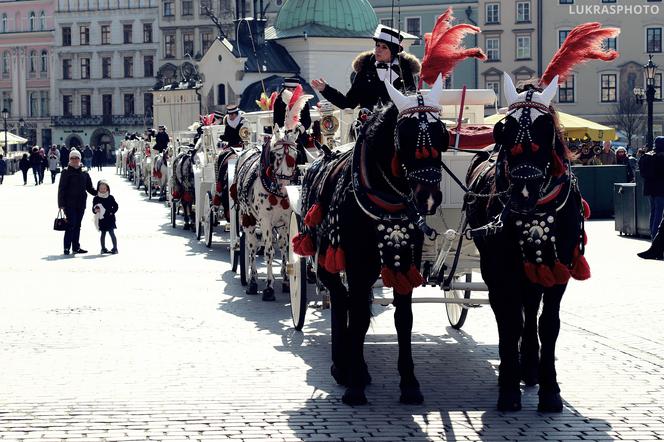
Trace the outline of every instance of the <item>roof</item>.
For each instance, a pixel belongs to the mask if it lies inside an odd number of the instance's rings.
[[[239,104],[239,107],[242,111],[247,112],[259,111],[260,109],[254,101],[259,99],[263,90],[263,83],[268,96],[274,91],[279,91],[284,80],[281,76],[273,75],[272,76],[265,78],[262,84],[260,80],[247,86],[242,93],[241,100]],[[318,103],[318,99],[316,94],[311,87],[305,80],[298,76],[306,94],[310,94],[314,96],[308,103],[310,107]]]
[[[291,73],[295,74],[301,72],[298,65],[286,49],[275,41],[266,41],[262,44],[256,45],[256,54],[254,54],[254,50],[251,44],[238,44],[238,42],[233,42],[233,54],[237,57],[242,57],[246,58],[244,69],[245,72],[278,73]]]
[[[275,21],[275,25],[266,31],[266,38],[279,38],[300,37],[306,32],[307,36],[314,37],[371,37],[378,24],[378,19],[370,3],[366,0],[287,0],[281,8]]]

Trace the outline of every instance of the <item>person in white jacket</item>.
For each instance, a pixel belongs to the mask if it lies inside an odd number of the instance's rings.
[[[52,145],[47,154],[47,158],[49,170],[51,172],[52,184],[55,183],[55,179],[58,172],[59,174],[59,169],[60,153],[55,145]]]

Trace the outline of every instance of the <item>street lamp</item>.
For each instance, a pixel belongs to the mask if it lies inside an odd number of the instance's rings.
[[[655,96],[656,90],[654,85],[657,66],[653,63],[651,54],[649,54],[649,62],[645,65],[643,67],[646,77],[646,89],[647,113],[648,111],[647,120],[647,137],[646,142],[648,151],[653,148],[653,104],[655,100]]]
[[[7,124],[7,120],[9,115],[9,111],[5,108],[4,108],[1,113],[3,119],[4,125],[4,151],[6,155],[8,153],[8,149],[7,142],[8,137],[7,133],[8,129]]]

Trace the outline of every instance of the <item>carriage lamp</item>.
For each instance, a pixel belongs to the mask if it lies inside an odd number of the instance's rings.
[[[660,101],[655,99],[656,90],[655,85],[655,79],[658,66],[652,62],[652,54],[649,54],[649,60],[647,64],[643,66],[646,79],[646,88],[645,93],[647,105],[647,133],[646,144],[647,150],[651,150],[653,147],[653,105],[654,101]]]
[[[9,111],[5,108],[4,108],[1,113],[3,119],[4,129],[4,149],[5,153],[8,153],[7,138],[8,138],[7,133],[8,128],[7,127],[7,120],[9,115]]]

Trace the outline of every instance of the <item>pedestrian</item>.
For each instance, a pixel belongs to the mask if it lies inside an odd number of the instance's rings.
[[[97,146],[94,151],[94,155],[93,159],[96,164],[97,168],[98,171],[102,171],[102,169],[104,162],[105,158],[103,157],[105,156],[104,151],[101,147],[102,146]]]
[[[421,65],[415,56],[405,53],[401,44],[403,37],[402,32],[379,24],[373,37],[375,44],[374,50],[360,53],[351,64],[355,73],[355,77],[349,90],[345,95],[326,83],[323,78],[311,82],[312,87],[323,95],[322,96],[340,109],[360,107],[372,110],[380,102],[386,105],[391,99],[383,82],[385,78],[389,78],[397,90],[413,91],[416,89],[414,76],[420,73]]]
[[[89,145],[86,144],[86,145],[82,153],[83,157],[83,163],[87,169],[91,169],[92,165],[93,152]]]
[[[627,176],[628,182],[634,182],[634,174],[633,169],[628,156],[627,151],[625,147],[618,147],[615,152],[616,158],[616,165],[626,165]]]
[[[48,168],[51,174],[52,184],[54,184],[57,173],[59,173],[59,162],[60,154],[54,144],[49,151],[47,158],[48,164]]]
[[[60,163],[62,168],[66,167],[69,161],[69,149],[64,145],[62,145],[59,150],[60,152]]]
[[[612,150],[612,141],[606,140],[608,141],[604,141],[602,150],[598,156],[600,161],[602,165],[616,165],[616,153]]]
[[[654,150],[646,153],[639,158],[639,167],[641,175],[644,179],[644,186],[643,190],[644,196],[649,196],[651,205],[650,222],[650,226],[651,238],[655,238],[657,231],[662,219],[664,211],[664,136],[658,136],[655,140],[655,146]]]
[[[64,254],[69,256],[71,247],[74,253],[87,253],[87,251],[81,248],[79,240],[80,235],[81,223],[85,210],[87,198],[86,192],[95,196],[97,192],[92,185],[91,179],[88,173],[81,168],[81,153],[73,148],[69,154],[69,160],[68,167],[63,171],[59,181],[58,196],[58,206],[64,213],[67,220],[67,228],[64,235]]]
[[[649,249],[643,252],[636,254],[641,258],[645,259],[664,260],[664,218],[660,223],[657,231],[654,237],[651,245]]]
[[[158,133],[157,133],[155,138],[156,142],[154,149],[161,153],[168,148],[168,144],[170,140],[169,136],[166,131],[166,127],[163,125],[159,125],[158,129]]]
[[[3,154],[0,154],[0,185],[3,184],[4,177],[6,173],[7,169],[7,165],[6,162],[3,157]]]
[[[100,180],[97,185],[97,194],[93,199],[93,208],[92,210],[95,215],[95,223],[98,229],[101,233],[100,239],[101,245],[101,254],[118,254],[117,241],[114,231],[116,228],[116,219],[115,215],[118,209],[118,205],[115,199],[110,193],[110,187],[106,181]],[[112,240],[113,247],[110,251],[105,248],[105,240],[107,232]]]
[[[298,77],[291,77],[285,79],[281,89],[275,100],[273,108],[273,123],[280,127],[284,127],[288,103],[283,99],[286,89],[292,93],[297,87],[301,85]],[[306,163],[307,157],[305,151],[308,141],[308,137],[306,132],[311,126],[312,122],[308,103],[300,110],[299,122],[295,130],[299,133],[296,146],[298,151],[297,160],[298,165]]]
[[[40,158],[39,179],[39,184],[43,184],[44,177],[45,173],[45,171],[48,167],[48,160],[44,149],[40,147],[39,152]]]
[[[28,171],[30,168],[30,161],[27,153],[24,153],[20,161],[19,162],[19,169],[21,170],[23,177],[24,185],[27,185],[27,177]]]
[[[42,163],[42,160],[39,153],[37,145],[32,149],[30,156],[30,167],[32,168],[34,180],[35,180],[35,185],[39,185],[40,168]]]

